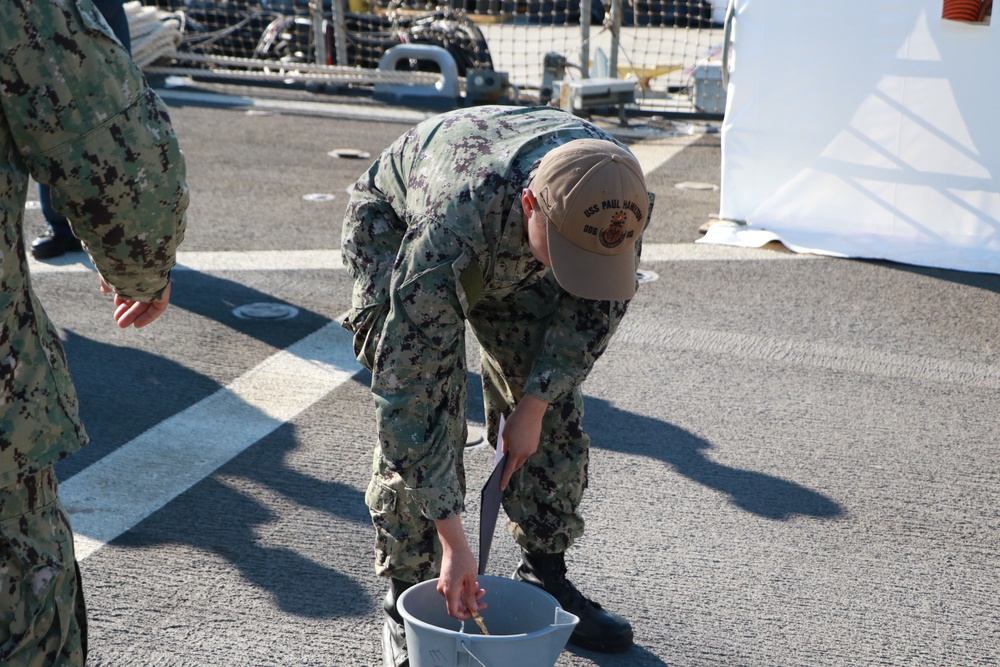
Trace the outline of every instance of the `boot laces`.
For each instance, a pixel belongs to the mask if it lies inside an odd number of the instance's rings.
[[[571,611],[575,609],[581,610],[591,608],[598,610],[603,608],[601,604],[588,598],[579,591],[571,581],[564,579],[558,595],[554,595],[560,602],[564,609]]]

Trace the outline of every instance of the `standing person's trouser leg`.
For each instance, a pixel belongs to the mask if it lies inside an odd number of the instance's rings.
[[[127,51],[131,54],[131,37],[128,23],[127,14],[123,6],[123,0],[93,0],[94,4],[104,17],[109,26]]]
[[[80,244],[74,235],[66,217],[56,211],[52,203],[51,190],[47,185],[39,184],[37,189],[41,211],[48,225],[48,232],[34,241],[31,249],[33,256],[39,259],[54,258],[62,255],[66,252],[81,250]],[[123,0],[94,0],[94,4],[102,14],[115,35],[127,51],[131,53],[131,38],[127,15],[123,7]]]
[[[87,629],[85,604],[73,547],[73,535],[58,495],[57,481],[50,466],[40,472],[25,476],[21,483],[0,489],[0,663],[5,667],[79,667],[85,663]]]

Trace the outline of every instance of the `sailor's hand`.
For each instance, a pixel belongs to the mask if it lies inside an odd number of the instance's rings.
[[[507,457],[501,481],[501,488],[505,490],[512,475],[523,466],[526,462],[537,450],[539,445],[543,418],[548,407],[548,403],[537,397],[526,393],[505,422],[502,447]]]

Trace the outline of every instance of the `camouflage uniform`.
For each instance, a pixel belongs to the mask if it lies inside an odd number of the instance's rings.
[[[577,138],[613,139],[600,129],[563,111],[549,108],[481,107],[450,112],[419,124],[386,149],[354,187],[343,229],[343,258],[355,279],[352,308],[344,326],[354,332],[357,358],[371,371],[379,439],[366,498],[376,529],[376,570],[381,575],[412,582],[437,576],[441,553],[433,521],[461,513],[464,508],[464,464],[466,388],[465,322],[480,342],[489,440],[495,443],[500,414],[509,415],[525,392],[549,402],[538,451],[512,479],[503,501],[515,542],[529,551],[563,552],[583,533],[583,520],[577,511],[587,480],[589,440],[581,426],[583,407],[580,385],[608,343],[626,309],[627,302],[586,301],[561,290],[551,272],[533,258],[526,241],[519,196],[542,156],[554,147]]]
[[[52,186],[54,205],[70,217],[75,234],[84,242],[104,280],[125,298],[148,301],[162,297],[183,231],[188,197],[183,160],[163,102],[156,97],[90,0],[7,0],[0,4],[0,215],[3,239],[0,249],[0,514],[0,665],[82,665],[85,653],[86,624],[69,526],[59,500],[52,465],[87,443],[87,436],[78,414],[78,403],[58,334],[31,290],[22,226],[29,176]]]

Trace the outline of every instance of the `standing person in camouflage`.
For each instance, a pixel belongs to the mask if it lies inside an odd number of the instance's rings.
[[[9,0],[0,4],[0,221],[4,241],[0,245],[0,583],[0,662],[4,667],[83,666],[86,656],[86,614],[71,530],[59,498],[53,464],[83,446],[87,440],[59,336],[31,289],[22,227],[29,175],[51,186],[56,206],[69,212],[75,234],[84,242],[99,272],[101,289],[114,292],[114,318],[119,327],[142,327],[157,319],[167,306],[176,247],[182,238],[188,197],[183,159],[166,111],[90,0],[51,2]]]
[[[356,357],[371,371],[379,441],[366,498],[376,531],[376,572],[390,580],[383,637],[384,664],[399,667],[408,663],[397,598],[411,584],[436,577],[450,616],[464,620],[488,602],[477,582],[477,565],[463,532],[466,381],[465,324],[480,342],[489,439],[495,443],[501,414],[506,416],[502,447],[508,456],[501,482],[510,532],[523,553],[514,577],[544,588],[581,619],[570,641],[582,647],[609,652],[629,649],[634,635],[628,622],[584,597],[566,577],[565,553],[584,530],[578,509],[587,480],[589,439],[582,429],[582,382],[608,344],[635,291],[639,238],[648,220],[650,200],[639,163],[627,149],[594,125],[560,110],[548,108],[482,107],[448,112],[417,125],[387,148],[354,187],[343,227],[343,258],[355,281],[352,309],[344,325],[354,333]]]

